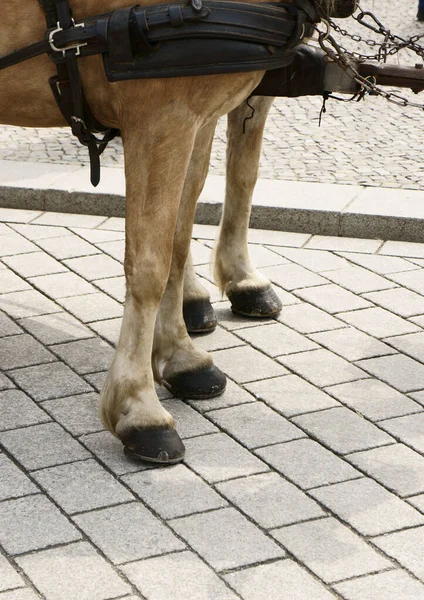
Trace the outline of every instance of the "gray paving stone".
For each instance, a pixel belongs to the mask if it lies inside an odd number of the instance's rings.
[[[424,363],[424,351],[423,347],[424,339],[424,332],[420,332],[422,333],[417,333],[399,336],[391,337],[387,338],[385,341],[392,346],[401,352],[408,355],[422,363]]]
[[[201,335],[191,335],[196,347],[199,347],[209,352],[217,350],[221,350],[243,345],[243,341],[230,332],[226,331],[218,325],[215,331],[207,335],[199,334]]]
[[[124,259],[125,249],[125,244],[124,240],[116,240],[112,241],[97,243],[97,246],[105,253],[119,262],[123,263]]]
[[[126,284],[124,276],[119,276],[117,277],[112,277],[105,279],[98,279],[93,281],[94,285],[98,288],[105,292],[117,301],[124,304],[126,292]]]
[[[317,344],[282,324],[277,323],[256,327],[252,327],[237,330],[237,335],[254,347],[272,357],[310,350],[318,348]]]
[[[175,519],[170,524],[179,535],[215,569],[219,571],[249,565],[284,556],[284,551],[265,535],[255,526],[233,508],[223,508],[216,511]]]
[[[134,496],[111,475],[93,460],[88,460],[58,466],[33,472],[33,476],[37,482],[55,501],[65,512],[70,514],[78,512],[87,511],[133,500]]]
[[[11,224],[12,229],[16,231],[31,241],[35,241],[40,239],[44,239],[52,237],[62,237],[70,235],[69,230],[63,227],[56,226],[56,227],[44,225],[26,224]]]
[[[0,554],[0,593],[3,591],[22,587],[26,584],[18,573],[7,560],[4,556]]]
[[[310,335],[311,338],[328,349],[349,361],[355,361],[367,358],[391,354],[395,352],[391,347],[360,331],[351,327],[342,329]]]
[[[55,356],[29,335],[25,334],[12,336],[0,339],[0,363],[5,371],[12,369],[31,365],[51,362],[56,360]]]
[[[365,374],[362,370],[356,367],[337,355],[325,349],[320,349],[304,353],[282,357],[277,359],[285,366],[318,387],[323,387],[351,381],[364,378]]]
[[[358,381],[331,387],[327,391],[341,402],[372,421],[377,421],[410,414],[421,411],[421,407],[406,396],[395,390],[384,383],[376,379],[366,379]]]
[[[266,600],[279,597],[281,592],[289,600],[303,600],[308,597],[317,600],[331,600],[334,596],[297,564],[290,560],[285,560],[266,565],[261,565],[226,575],[225,578],[229,583],[241,596],[245,600]]]
[[[424,600],[424,585],[411,577],[408,573],[400,570],[395,570],[387,572],[371,575],[352,581],[343,582],[334,586],[334,589],[347,600],[384,600],[391,598],[398,600]]]
[[[325,279],[319,275],[310,271],[299,265],[293,264],[285,264],[277,266],[262,268],[260,272],[274,283],[287,291],[291,291],[312,286],[316,286],[327,283]]]
[[[398,444],[390,446],[353,454],[346,457],[347,460],[384,486],[398,495],[403,497],[424,492],[424,457],[411,449],[401,444]]]
[[[54,352],[58,354],[64,361],[78,373],[83,374],[93,372],[97,372],[107,370],[110,364],[114,353],[112,348],[106,343],[96,338],[71,342],[54,346]]]
[[[6,269],[0,271],[0,294],[8,293],[31,289],[31,287],[25,280],[21,278],[11,271]]]
[[[275,231],[258,229],[250,229],[248,233],[248,240],[251,245],[256,243],[274,246],[301,247],[312,237],[308,234],[293,232]],[[199,228],[200,233],[199,237],[204,238],[207,234],[211,240],[215,240],[217,233],[217,228],[210,228],[210,232],[204,233],[206,227],[211,227],[206,225],[195,225],[194,233],[196,233],[196,228]]]
[[[124,474],[146,470],[148,466],[140,461],[132,460],[124,455],[122,442],[115,437],[108,431],[105,431],[83,436],[79,439],[92,453],[96,459],[108,468],[116,477]]]
[[[38,469],[63,463],[86,458],[90,457],[85,449],[56,423],[48,423],[46,424],[36,425],[19,430],[4,432],[0,434],[0,441],[5,447],[24,468],[30,470]]]
[[[336,515],[355,529],[362,535],[373,536],[423,524],[424,516],[398,497],[388,491],[371,479],[366,478],[341,483],[313,490],[309,492]]]
[[[230,407],[230,406],[252,402],[255,402],[255,398],[249,393],[231,380],[227,380],[227,384],[226,391],[221,396],[208,400],[201,400],[197,401],[191,400],[187,402],[194,407],[202,413],[214,409]]]
[[[49,254],[60,260],[100,253],[100,250],[79,237],[72,234],[67,236],[66,243],[60,238],[53,238],[38,241],[38,245]]]
[[[96,391],[100,392],[103,386],[107,376],[107,371],[103,371],[101,372],[87,374],[84,376],[85,380],[89,382],[94,388]]]
[[[42,214],[40,211],[36,211],[19,209],[0,208],[0,220],[10,223],[29,223]],[[9,163],[11,167],[13,163]]]
[[[29,241],[25,238],[15,233],[12,233],[8,235],[2,235],[2,241],[0,251],[0,257],[4,257],[14,255],[27,253],[36,251],[39,249],[33,243]]]
[[[13,335],[17,335],[22,333],[22,329],[4,313],[0,312],[0,337],[4,337]]]
[[[10,374],[18,385],[36,401],[41,401],[53,398],[57,398],[85,392],[92,391],[91,386],[60,361],[46,365],[39,365],[15,370],[10,372]]]
[[[266,529],[274,528],[326,515],[318,504],[312,500],[292,484],[288,482],[276,473],[265,473],[218,484],[217,489],[251,519],[260,526]]]
[[[249,448],[254,448],[305,437],[305,434],[291,423],[261,402],[256,402],[209,412],[208,417],[212,419],[219,427],[235,438],[241,443]]]
[[[261,245],[255,244],[249,244],[249,254],[253,263],[257,267],[255,268],[261,269],[268,266],[272,266],[281,264],[285,264],[289,262],[286,258],[284,258],[280,252],[278,247],[273,246],[269,249]]]
[[[293,418],[293,422],[313,436],[326,446],[337,453],[344,454],[389,444],[394,441],[389,435],[351,410],[344,408],[335,408],[316,413],[298,416]]]
[[[418,327],[412,323],[403,319],[384,309],[376,307],[362,310],[337,314],[339,318],[362,331],[378,338],[385,338],[394,335],[399,335],[421,331]]]
[[[399,561],[399,563],[422,581],[424,580],[424,561],[421,559],[424,554],[424,526],[403,531],[398,532],[391,534],[378,537],[373,539],[373,543],[391,557]]]
[[[141,503],[132,503],[103,509],[75,516],[74,520],[113,563],[120,564],[155,555],[182,549],[185,547],[161,521],[155,517]]]
[[[331,314],[347,311],[352,311],[369,307],[371,304],[362,298],[339,286],[334,284],[329,284],[316,287],[310,287],[296,292],[296,295],[305,301]]]
[[[382,255],[396,256],[411,257],[424,257],[424,253],[423,244],[419,243],[408,242],[402,241],[386,241],[382,247],[379,252]]]
[[[3,454],[0,454],[0,501],[14,498],[38,492],[39,490],[25,474],[7,457]],[[2,579],[0,576],[0,586]],[[0,567],[0,574],[1,572],[1,565]]]
[[[34,592],[30,589],[26,588],[6,592],[1,594],[0,595],[1,600],[39,600],[40,596]]]
[[[151,558],[124,566],[122,570],[130,580],[144,596],[150,600],[186,600],[190,598],[198,600],[235,600],[237,596],[224,584],[220,578],[193,553],[185,551],[163,556]],[[165,572],[167,577],[162,577]]]
[[[316,249],[323,250],[365,253],[369,253],[374,254],[381,245],[381,241],[372,239],[362,239],[343,237],[314,235],[308,242],[305,247],[309,249]]]
[[[16,319],[60,312],[61,308],[56,304],[37,291],[33,290],[31,291],[26,291],[16,292],[8,294],[0,295],[0,309],[12,317]]]
[[[0,374],[0,391],[6,390],[7,389],[11,389],[15,387],[12,381],[7,377],[1,373]]]
[[[147,504],[164,519],[174,518],[225,506],[227,502],[221,497],[199,477],[183,465],[178,465],[171,468],[149,470],[124,476],[123,481]]]
[[[123,276],[123,268],[121,264],[108,256],[101,254],[91,256],[84,256],[80,258],[75,258],[63,261],[73,271],[77,273],[85,279],[89,281],[105,278],[119,276]]]
[[[305,523],[296,524],[273,532],[273,536],[279,541],[299,560],[321,579],[327,583],[358,576],[385,569],[391,566],[391,562],[382,557],[359,536],[333,518],[328,518]]]
[[[286,369],[261,353],[248,346],[213,352],[211,355],[216,365],[230,377],[238,383],[245,383],[265,378],[283,375],[287,373]]]
[[[424,494],[422,494],[409,498],[408,501],[409,503],[416,508],[421,512],[424,513]]]
[[[20,324],[30,333],[41,342],[46,345],[62,343],[76,340],[89,338],[94,336],[93,332],[79,322],[73,317],[64,312],[59,312],[51,315],[35,316],[20,320]]]
[[[420,390],[424,388],[424,365],[406,356],[399,354],[395,355],[365,360],[358,363],[363,369],[377,378],[382,380],[401,392],[411,392]]]
[[[47,225],[71,227],[89,228],[94,228],[102,224],[106,220],[104,216],[87,215],[53,212],[47,212],[38,217],[34,222],[38,225]]]
[[[245,329],[248,327],[256,327],[256,326],[269,324],[269,318],[257,318],[248,320],[243,316],[234,314],[231,310],[230,301],[223,301],[215,302],[213,305],[214,310],[220,325],[226,329],[232,331],[239,329]],[[276,293],[278,294],[278,289]]]
[[[125,240],[125,232],[115,231],[109,231],[98,229],[90,229],[74,227],[70,227],[71,231],[84,239],[89,242],[95,244],[111,241],[118,240]]]
[[[13,555],[44,548],[50,545],[73,541],[81,538],[78,531],[60,512],[48,499],[41,495],[35,495],[6,501],[0,503],[0,542],[6,552]]]
[[[344,251],[341,255],[350,261],[374,272],[378,274],[383,275],[417,269],[416,267],[404,259],[397,256],[370,255],[354,253],[346,253]]]
[[[307,439],[300,439],[288,443],[271,446],[257,450],[256,453],[276,470],[303,489],[308,489],[357,478],[361,476],[360,472],[313,440]]]
[[[340,405],[340,404],[328,395],[298,376],[293,374],[277,378],[267,379],[249,384],[245,387],[258,398],[286,417],[290,417],[309,412],[312,412]]]
[[[122,318],[116,318],[112,319],[108,319],[103,321],[98,321],[90,324],[91,329],[98,333],[104,339],[114,346],[116,346],[117,342],[118,342],[122,324]]]
[[[47,550],[18,558],[18,563],[47,600],[105,600],[131,591],[130,585],[124,582],[108,563],[86,542],[80,542],[62,547]]]
[[[57,273],[68,271],[61,263],[53,258],[48,254],[44,252],[32,252],[28,254],[22,254],[4,258],[4,262],[23,277],[32,277]]]
[[[174,418],[180,437],[185,438],[194,437],[200,435],[217,432],[217,428],[208,420],[182,401],[174,399],[163,400],[162,404],[167,411],[171,413]]]
[[[412,291],[401,288],[395,288],[393,289],[365,294],[364,297],[376,304],[402,317],[408,318],[409,317],[421,315],[424,313],[424,298],[420,295]]]
[[[96,288],[82,278],[75,274],[70,272],[66,272],[30,278],[29,280],[33,286],[37,288],[51,298],[56,299],[80,295],[93,293],[97,292]]]
[[[421,295],[424,293],[424,269],[417,269],[404,272],[392,274],[388,277],[403,287],[407,288]]]
[[[110,231],[120,231],[125,232],[125,219],[117,217],[111,217],[102,222],[101,224],[96,226],[100,231],[104,229]]]
[[[85,323],[97,321],[111,318],[122,317],[123,311],[123,306],[102,292],[85,295],[69,297],[60,299],[60,304],[73,315]]]
[[[100,431],[104,429],[100,419],[99,402],[99,397],[97,393],[87,393],[59,399],[43,402],[42,406],[50,415],[73,435],[78,436]]]
[[[318,273],[343,268],[347,266],[346,260],[330,252],[323,250],[316,250],[312,251],[308,248],[304,249],[284,248],[275,248],[274,250],[290,260],[314,272]]]
[[[0,425],[0,431],[4,431],[39,423],[44,423],[51,420],[46,413],[42,410],[29,398],[21,391],[14,389],[4,391],[0,392],[0,412],[1,416]]]
[[[185,462],[205,480],[211,483],[262,472],[270,470],[266,465],[225,434],[220,433],[190,439],[185,441],[186,451],[186,455]]]
[[[424,452],[424,413],[414,414],[415,415],[401,417],[387,420],[380,424],[381,427],[407,445],[422,453]]]
[[[324,273],[326,278],[356,294],[378,291],[388,289],[395,287],[395,284],[391,281],[369,270],[360,267],[350,266],[347,268]]]

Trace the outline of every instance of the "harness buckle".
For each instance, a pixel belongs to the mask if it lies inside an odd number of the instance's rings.
[[[55,45],[54,38],[55,34],[59,32],[66,31],[61,27],[59,21],[57,24],[57,28],[49,33],[48,42],[51,48],[55,52],[62,52],[63,56],[65,56],[67,51],[74,49],[76,50],[76,56],[79,56],[81,52],[80,48],[88,45],[87,42],[79,42],[71,43],[64,47],[58,47]],[[72,18],[73,28],[80,27],[85,27],[85,24],[83,23],[76,24]]]

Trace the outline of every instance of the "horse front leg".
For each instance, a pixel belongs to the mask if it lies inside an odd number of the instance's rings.
[[[197,136],[182,196],[174,241],[173,256],[167,287],[161,303],[156,323],[153,360],[154,368],[158,378],[178,397],[194,399],[210,398],[219,395],[225,390],[226,379],[223,373],[214,365],[210,356],[204,351],[195,347],[187,332],[183,316],[183,297],[191,282],[194,286],[189,301],[184,300],[184,315],[190,318],[192,325],[198,314],[202,317],[202,323],[204,327],[203,298],[199,297],[195,279],[191,277],[187,278],[187,263],[192,266],[192,262],[188,259],[196,203],[207,174],[210,150],[216,121],[214,120],[202,127]]]
[[[172,258],[174,236],[180,199],[196,133],[196,127],[186,114],[182,115],[168,106],[168,110],[157,110],[150,120],[147,115],[128,114],[121,126],[124,149],[127,192],[126,205],[126,233],[125,270],[127,289],[122,329],[114,358],[101,394],[101,416],[106,427],[123,442],[127,454],[149,461],[163,463],[177,462],[184,457],[184,447],[175,429],[173,418],[160,404],[155,390],[152,366],[152,354],[155,325],[158,309],[166,287]],[[134,98],[127,104],[135,105]]]
[[[228,114],[227,145],[227,171],[225,204],[215,254],[214,274],[218,285],[227,295],[232,305],[233,312],[251,317],[272,317],[279,313],[282,307],[280,300],[272,288],[269,280],[264,277],[255,269],[248,252],[248,231],[253,191],[257,180],[264,127],[273,99],[264,97],[251,97],[249,103],[255,110],[253,119],[247,121],[244,135],[243,126],[246,118],[251,116],[252,110],[245,102]]]

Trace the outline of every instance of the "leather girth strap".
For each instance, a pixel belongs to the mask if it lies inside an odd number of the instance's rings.
[[[70,126],[73,134],[77,137],[80,143],[88,148],[90,160],[90,178],[93,186],[97,186],[100,181],[100,157],[109,142],[119,134],[119,130],[105,127],[97,121],[89,108],[84,95],[78,64],[79,50],[70,48],[61,53],[56,53],[54,60],[57,70],[57,75],[48,80],[54,96],[63,116]],[[75,26],[68,0],[39,0],[45,14],[48,30],[59,29],[65,31],[72,30]],[[93,133],[102,133],[101,139],[97,138]],[[49,52],[51,47],[49,43]]]

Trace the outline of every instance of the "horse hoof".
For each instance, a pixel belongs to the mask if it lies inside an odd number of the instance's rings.
[[[185,453],[185,447],[176,430],[174,429],[158,429],[153,429],[139,430],[135,429],[125,435],[122,439],[124,446],[124,452],[127,456],[138,460],[165,465],[169,465],[177,463],[183,460]]]
[[[217,320],[214,310],[209,300],[194,300],[183,303],[183,315],[187,330],[190,333],[207,333],[211,332],[216,328]]]
[[[279,298],[270,285],[268,288],[261,290],[251,290],[239,292],[229,292],[228,297],[231,303],[231,308],[233,313],[249,317],[259,318],[276,316],[282,310],[282,304]]]
[[[205,369],[180,373],[169,378],[164,384],[170,390],[174,396],[179,398],[199,400],[212,398],[220,395],[226,390],[226,377],[222,371],[213,365]]]

